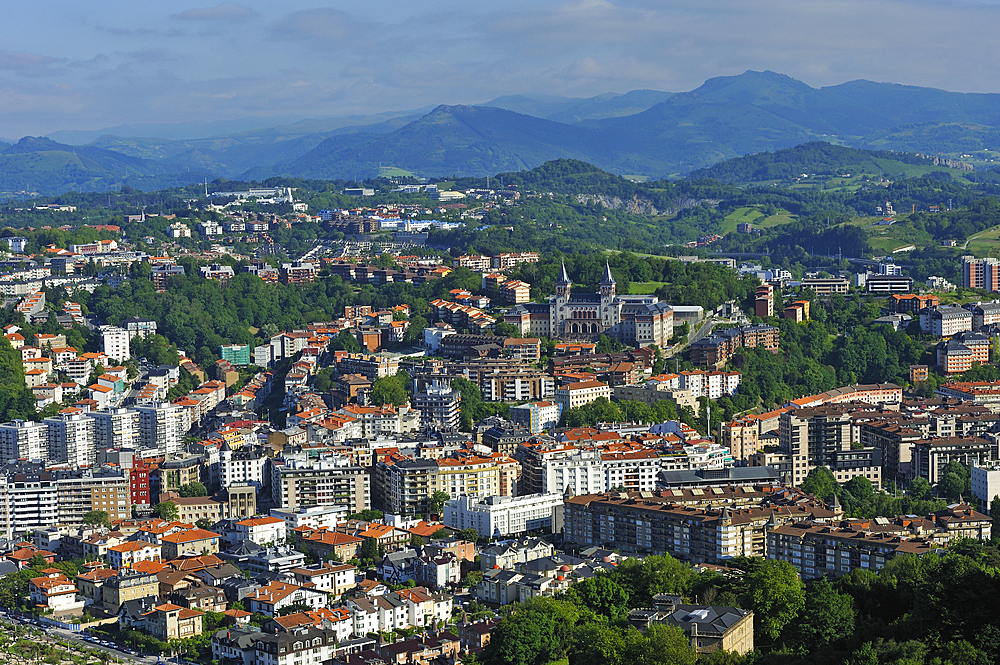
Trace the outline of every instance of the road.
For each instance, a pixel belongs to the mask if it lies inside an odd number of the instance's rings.
[[[686,348],[695,342],[710,334],[716,323],[715,318],[707,318],[695,332],[689,333],[687,341],[683,344],[678,344],[671,348],[668,357],[675,357]]]
[[[94,644],[86,642],[83,638],[83,633],[55,627],[49,627],[45,629],[47,634],[56,636],[61,639],[75,643],[91,649],[107,651],[115,658],[119,659],[127,663],[144,663],[147,665],[156,665],[158,658],[155,656],[142,656],[132,655],[119,649]]]

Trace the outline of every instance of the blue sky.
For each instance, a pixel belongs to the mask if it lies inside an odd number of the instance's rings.
[[[416,108],[432,104],[479,103],[501,95],[539,93],[582,96],[644,88],[675,91],[691,90],[713,76],[738,74],[748,69],[772,69],[820,87],[860,78],[971,92],[1000,92],[1000,6],[995,2],[959,2],[951,0],[637,0],[614,2],[607,0],[458,2],[453,0],[334,2],[311,0],[203,2],[39,1],[5,3],[5,19],[0,26],[0,136],[15,138],[69,129],[96,129],[125,123],[209,121],[253,117],[276,119],[329,117]]]

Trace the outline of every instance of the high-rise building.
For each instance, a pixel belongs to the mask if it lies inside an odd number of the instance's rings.
[[[102,350],[109,358],[122,362],[131,358],[130,345],[130,333],[126,329],[115,326],[102,326],[100,332],[101,332]]]
[[[179,453],[182,447],[182,437],[186,430],[184,413],[181,407],[173,404],[161,402],[150,406],[136,407],[139,414],[139,447],[145,449],[157,449],[165,455],[173,455]]]
[[[350,513],[371,509],[371,483],[370,476],[363,467],[346,465],[340,460],[307,460],[290,459],[275,461],[269,458],[266,464],[266,471],[270,476],[273,507],[285,509],[293,509],[303,506],[336,505],[348,507]]]
[[[47,427],[47,434],[49,461],[58,464],[65,464],[71,467],[81,467],[94,465],[96,453],[94,437],[95,429],[95,420],[88,415],[80,413],[60,414],[43,420]]]
[[[441,430],[457,430],[460,423],[460,394],[457,390],[453,390],[447,385],[435,381],[423,391],[414,395],[414,406],[421,412],[421,425],[428,427]]]
[[[7,538],[13,538],[15,534],[27,534],[37,529],[52,526],[60,522],[58,506],[59,493],[57,483],[52,473],[45,470],[44,464],[19,462],[0,467],[0,532]]]
[[[58,470],[53,472],[57,479],[59,516],[59,522],[66,525],[82,524],[84,515],[91,511],[105,511],[111,520],[126,519],[131,516],[129,474],[127,470],[110,467]]]
[[[0,462],[7,462],[20,459],[29,460],[48,460],[47,424],[21,420],[14,420],[0,426]]]
[[[972,256],[962,256],[961,261],[961,287],[981,289],[991,292],[1000,291],[1000,260],[993,258],[986,258],[978,259]]]
[[[95,420],[95,430],[94,439],[96,448],[133,448],[139,443],[139,412],[132,409],[120,408],[93,412],[88,415]]]

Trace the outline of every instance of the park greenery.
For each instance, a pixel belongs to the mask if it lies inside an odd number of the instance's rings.
[[[727,572],[698,572],[667,555],[622,561],[615,570],[578,582],[557,598],[536,598],[516,606],[498,625],[481,659],[485,665],[544,665],[567,658],[570,665],[651,663],[776,663],[784,665],[846,663],[908,665],[912,663],[994,663],[1000,642],[1000,622],[983,611],[1000,584],[994,573],[1000,560],[997,542],[959,541],[944,555],[903,555],[890,560],[882,570],[857,569],[837,579],[800,580],[791,564],[760,558],[740,558],[727,562]],[[756,651],[742,657],[731,653],[696,654],[679,628],[663,626],[641,632],[627,623],[629,609],[651,607],[656,594],[677,594],[691,602],[743,608],[754,612]]]

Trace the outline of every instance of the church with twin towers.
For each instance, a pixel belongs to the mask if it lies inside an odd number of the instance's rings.
[[[653,345],[663,348],[673,335],[673,312],[669,305],[661,303],[655,295],[619,295],[616,291],[616,283],[611,272],[608,262],[597,293],[574,292],[564,262],[556,283],[556,293],[544,303],[526,303],[515,306],[505,316],[504,321],[518,327],[523,336],[542,336],[568,341],[596,341],[603,333],[631,346],[643,347]]]

